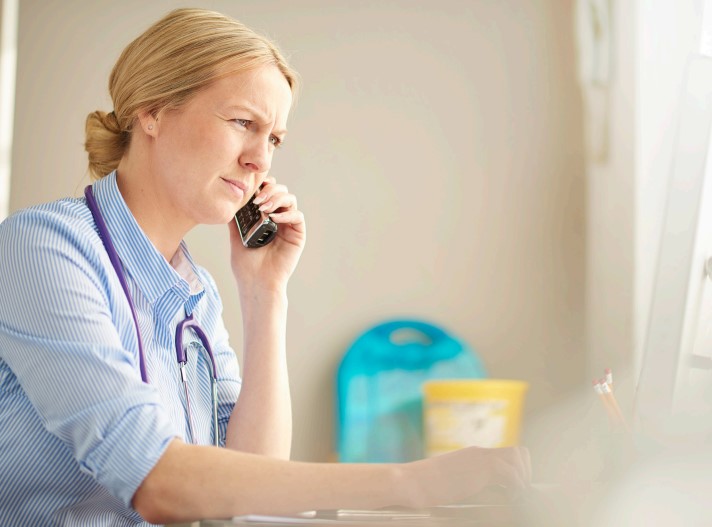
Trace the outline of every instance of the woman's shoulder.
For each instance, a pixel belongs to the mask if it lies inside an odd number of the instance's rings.
[[[0,230],[30,230],[34,228],[51,227],[65,227],[74,225],[78,228],[86,227],[93,228],[93,220],[84,198],[72,198],[68,197],[45,203],[31,206],[19,210],[13,213],[0,224]]]
[[[55,201],[33,206],[19,210],[11,215],[0,224],[0,251],[13,247],[57,247],[62,245],[86,248],[96,246],[101,243],[90,212],[83,198],[64,198]]]

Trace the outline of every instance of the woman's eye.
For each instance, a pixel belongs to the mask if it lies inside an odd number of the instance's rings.
[[[279,137],[272,135],[269,140],[272,145],[276,147],[280,147],[282,145],[282,141]]]
[[[243,127],[247,127],[250,123],[252,121],[245,119],[234,119],[233,121]]]

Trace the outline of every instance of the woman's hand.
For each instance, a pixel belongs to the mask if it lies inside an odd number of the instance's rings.
[[[407,480],[414,486],[409,489],[408,502],[415,507],[425,507],[456,502],[469,498],[488,487],[495,486],[503,487],[511,495],[528,488],[531,482],[531,466],[528,449],[521,447],[491,448],[469,447],[442,455],[405,464]]]
[[[230,221],[231,263],[233,273],[241,290],[252,287],[275,292],[284,292],[288,281],[296,267],[306,240],[306,230],[304,216],[298,209],[296,197],[289,193],[286,186],[279,184],[270,176],[266,180],[254,201],[279,226],[274,240],[266,246],[259,248],[245,248],[242,243],[239,231],[234,221]]]

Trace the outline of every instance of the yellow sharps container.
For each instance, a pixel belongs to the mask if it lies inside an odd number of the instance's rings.
[[[429,457],[469,446],[492,447],[504,447],[517,445],[519,441],[524,401],[528,386],[526,382],[514,380],[477,379],[479,380],[436,380],[423,383],[423,394],[425,453]]]

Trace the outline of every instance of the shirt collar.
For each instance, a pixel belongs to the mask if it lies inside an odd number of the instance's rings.
[[[136,221],[118,189],[115,170],[93,184],[93,191],[100,210],[108,229],[114,246],[127,274],[134,280],[147,300],[153,304],[171,289],[185,302],[191,296],[199,295],[194,303],[202,296],[204,288],[198,277],[195,266],[183,241],[171,261],[176,267],[174,268],[153,245]]]

